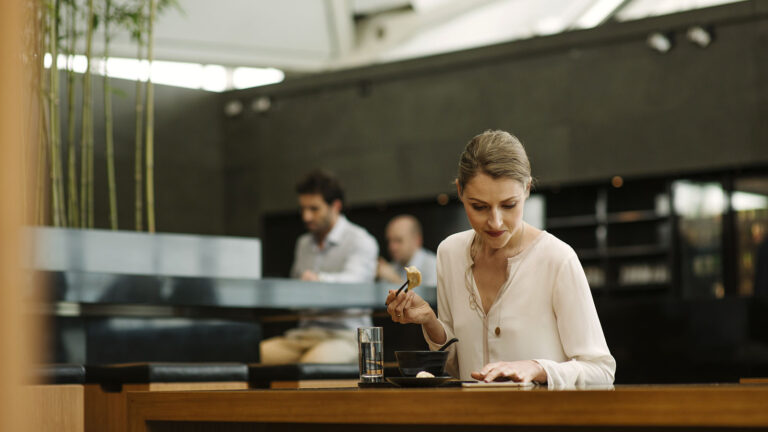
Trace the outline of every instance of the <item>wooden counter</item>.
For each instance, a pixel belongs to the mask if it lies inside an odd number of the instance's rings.
[[[600,426],[636,428],[696,428],[701,427],[738,428],[742,427],[768,429],[768,385],[619,386],[614,389],[554,391],[541,389],[525,390],[505,388],[471,389],[450,388],[442,389],[365,389],[209,391],[133,393],[128,395],[129,432],[197,431],[306,430],[354,430],[364,424],[364,430],[391,430],[393,425],[408,425],[407,430],[499,430],[522,426],[531,427],[574,426],[584,428]]]

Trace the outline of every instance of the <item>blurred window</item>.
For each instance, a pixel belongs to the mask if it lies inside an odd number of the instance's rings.
[[[722,227],[723,215],[727,208],[727,195],[720,182],[705,182],[686,180],[673,181],[674,210],[679,219],[680,257],[680,274],[681,292],[684,298],[722,298],[725,293],[723,280],[722,249]]]
[[[539,229],[545,229],[546,199],[543,194],[531,194],[526,201],[524,211],[523,218],[526,222]]]
[[[736,179],[731,197],[731,205],[735,215],[738,257],[739,295],[746,296],[757,294],[768,295],[768,266],[768,177],[749,177]]]

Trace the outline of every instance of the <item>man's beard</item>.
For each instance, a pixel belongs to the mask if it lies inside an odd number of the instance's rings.
[[[321,237],[328,233],[330,229],[330,216],[318,221],[314,225],[314,229],[311,225],[307,225],[307,229],[310,233],[316,237]]]

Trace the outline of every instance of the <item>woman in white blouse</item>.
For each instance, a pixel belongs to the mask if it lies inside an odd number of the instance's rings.
[[[412,291],[398,296],[391,290],[387,299],[388,311],[394,322],[421,324],[428,344],[433,351],[453,337],[461,340],[450,348],[447,369],[449,373],[462,379],[531,381],[545,383],[551,388],[614,383],[615,362],[607,346],[584,272],[573,249],[552,235],[525,223],[522,217],[532,180],[528,158],[520,141],[509,133],[501,131],[488,131],[473,138],[462,153],[456,182],[459,195],[473,229],[449,236],[440,245],[437,252],[438,296],[438,316],[428,304]]]

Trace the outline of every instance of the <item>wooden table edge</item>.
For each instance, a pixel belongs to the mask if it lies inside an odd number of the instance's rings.
[[[352,424],[359,423],[442,425],[454,424],[484,426],[579,426],[702,427],[768,427],[768,386],[736,386],[642,386],[610,390],[569,391],[526,391],[507,389],[378,389],[206,391],[133,392],[128,394],[130,432],[146,432],[146,422],[155,420],[284,423]],[[424,412],[436,412],[441,414],[425,416]]]

